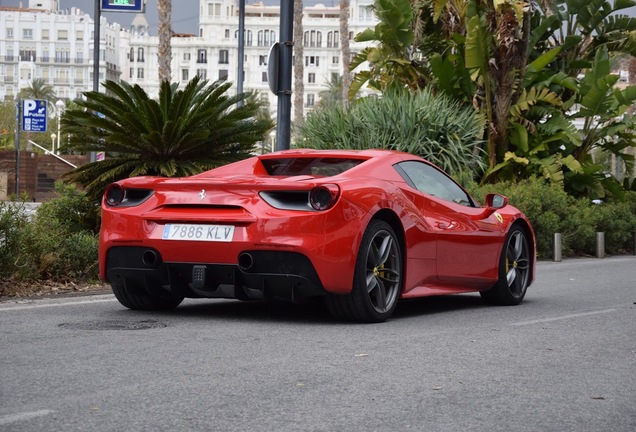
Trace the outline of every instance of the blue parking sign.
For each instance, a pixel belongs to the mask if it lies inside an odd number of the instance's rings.
[[[47,128],[47,100],[24,99],[22,107],[22,130],[26,132],[46,132]]]

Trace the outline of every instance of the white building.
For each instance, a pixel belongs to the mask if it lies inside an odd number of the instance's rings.
[[[55,0],[30,0],[28,9],[0,7],[0,75],[4,78],[0,83],[0,98],[12,98],[34,78],[42,78],[52,86],[59,97],[71,99],[79,97],[83,91],[92,90],[93,40],[93,21],[90,16],[74,8],[68,14],[59,10]],[[199,31],[197,35],[175,34],[172,38],[172,81],[185,83],[196,75],[210,80],[225,79],[235,83],[238,75],[238,8],[236,0],[199,0]],[[149,34],[147,20],[140,14],[134,18],[130,29],[126,30],[117,24],[110,24],[102,17],[100,37],[100,79],[122,80],[142,86],[151,96],[156,96],[159,90],[158,69],[158,36]],[[303,24],[304,68],[304,105],[306,111],[311,110],[333,75],[343,75],[339,30],[339,5],[331,6],[317,5],[304,8]],[[280,8],[258,3],[246,6],[243,91],[254,90],[270,101],[270,111],[275,114],[277,106],[276,96],[269,91],[267,79],[267,61],[271,45],[279,40]],[[354,35],[378,23],[371,9],[374,0],[352,0],[349,23],[351,51],[355,53],[363,48],[352,40]]]
[[[234,89],[238,78],[238,8],[236,0],[200,0],[199,30],[198,35],[175,34],[172,39],[172,60],[171,65],[172,81],[185,83],[196,75],[212,81],[226,79],[234,83]],[[303,15],[304,51],[304,104],[306,113],[318,102],[320,91],[327,89],[327,84],[333,75],[343,75],[339,30],[339,5],[329,7],[321,4],[304,8]],[[244,62],[244,91],[253,90],[269,100],[270,110],[274,115],[277,109],[276,96],[271,93],[268,86],[267,65],[270,46],[279,41],[280,6],[267,6],[262,3],[246,5],[245,13]],[[138,84],[152,95],[157,94],[159,89],[158,70],[158,36],[149,35],[147,22],[139,15],[131,27],[130,46],[122,80]],[[351,37],[350,48],[353,53],[363,48],[353,40],[353,36],[367,28],[375,26],[377,20],[371,9],[374,0],[352,0],[351,4],[349,28]]]
[[[80,97],[83,92],[93,89],[93,65],[94,21],[89,15],[76,8],[66,11],[58,11],[57,0],[30,0],[28,8],[0,7],[0,88],[0,99],[13,99],[21,88],[28,87],[31,81],[37,78],[42,79],[53,87],[58,97],[64,99],[74,99]],[[103,83],[104,79],[119,80],[121,75],[120,43],[127,46],[128,32],[122,32],[119,24],[110,24],[102,17],[100,36],[100,64],[99,81]]]

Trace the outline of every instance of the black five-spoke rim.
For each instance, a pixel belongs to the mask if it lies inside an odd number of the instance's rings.
[[[375,235],[370,243],[367,255],[366,285],[369,298],[374,309],[379,313],[387,312],[393,305],[396,301],[399,293],[401,265],[398,247],[397,243],[391,233],[385,230],[380,230]]]
[[[507,284],[512,295],[516,297],[523,295],[528,283],[530,272],[530,256],[528,243],[525,236],[522,231],[515,231],[511,236],[508,243],[506,253],[506,276]]]

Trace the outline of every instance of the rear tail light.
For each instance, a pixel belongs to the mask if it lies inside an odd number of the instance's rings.
[[[125,195],[125,191],[120,185],[116,184],[112,184],[107,187],[104,196],[105,203],[109,206],[114,207],[120,205],[124,199]]]
[[[125,188],[116,183],[114,183],[108,186],[104,194],[104,201],[107,206],[112,207],[122,206],[123,207],[133,207],[141,204],[151,196],[152,196],[154,191],[151,189]]]
[[[327,184],[314,187],[311,191],[309,197],[309,201],[312,208],[319,211],[323,211],[333,207],[337,200],[338,199],[340,190],[338,186],[334,184]]]

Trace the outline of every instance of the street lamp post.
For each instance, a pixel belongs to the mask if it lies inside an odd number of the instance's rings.
[[[59,131],[57,136],[55,133],[53,133],[51,134],[52,148],[51,146],[52,152],[53,154],[55,151],[56,138],[59,134]]]
[[[57,124],[57,151],[54,146],[53,153],[55,154],[59,154],[60,142],[61,137],[60,128],[60,124],[61,116],[65,109],[65,104],[62,100],[58,100],[55,104],[57,111],[57,115],[58,119]]]

